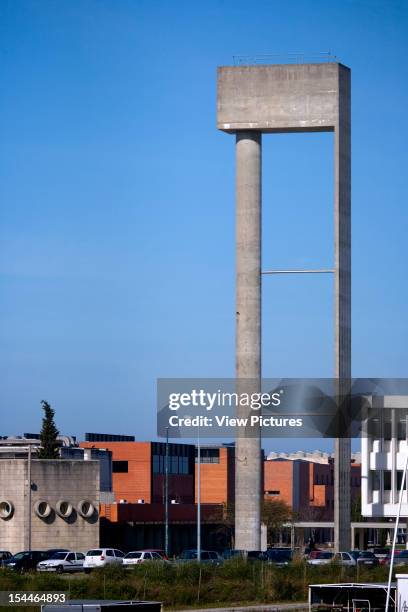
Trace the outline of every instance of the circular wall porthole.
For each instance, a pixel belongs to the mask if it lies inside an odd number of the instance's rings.
[[[67,518],[71,515],[73,511],[73,507],[71,503],[65,500],[59,500],[56,504],[56,511],[59,516],[63,518]]]
[[[93,515],[95,511],[95,507],[94,506],[90,501],[86,500],[81,500],[78,505],[77,509],[79,514],[84,518],[89,518]]]
[[[4,500],[0,501],[0,518],[4,520],[11,518],[13,514],[14,510],[14,506],[11,501],[7,500]]]
[[[41,500],[40,500],[36,502],[35,501],[34,508],[35,514],[40,518],[44,519],[50,516],[52,509],[50,505],[45,501]]]

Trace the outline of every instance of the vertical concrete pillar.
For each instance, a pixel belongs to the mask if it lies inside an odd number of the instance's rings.
[[[259,391],[261,375],[261,133],[254,131],[238,131],[236,137],[236,375],[240,391],[253,392]],[[235,489],[236,493],[235,506],[235,548],[245,550],[260,550],[261,544],[260,519],[261,503],[261,452],[260,431],[256,432],[252,430],[247,437],[238,436],[236,441],[235,462]],[[238,416],[244,416],[249,414],[250,409],[241,407],[238,411]]]
[[[337,118],[335,128],[335,208],[334,212],[335,252],[335,362],[334,375],[339,381],[340,397],[347,393],[351,374],[351,147],[350,98],[350,71],[343,66],[339,73]],[[336,551],[347,550],[350,542],[351,503],[350,498],[350,471],[351,449],[350,438],[336,438],[335,443],[334,489],[334,543]]]
[[[351,374],[351,286],[350,219],[351,197],[350,162],[351,158],[350,141],[350,70],[342,64],[330,62],[326,64],[272,65],[221,67],[218,72],[217,127],[228,133],[237,133],[237,230],[238,234],[237,357],[237,376],[257,379],[260,374],[260,271],[260,163],[261,133],[334,131],[335,139],[335,345],[335,362],[334,375],[339,381],[339,396],[345,396]],[[256,547],[253,540],[245,535],[252,527],[255,514],[259,485],[260,440],[256,437],[251,440],[237,440],[237,547]],[[348,550],[350,540],[350,439],[344,437],[335,440],[335,479],[334,538],[336,550]],[[259,523],[253,528],[259,533]]]

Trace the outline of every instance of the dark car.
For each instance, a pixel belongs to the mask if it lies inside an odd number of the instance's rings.
[[[11,558],[4,561],[3,565],[5,568],[21,572],[23,572],[31,570],[35,570],[38,563],[50,557],[46,551],[22,551],[12,556]]]
[[[239,558],[244,559],[247,553],[243,550],[233,549],[227,549],[223,551],[222,555],[225,560],[235,559]]]
[[[381,563],[381,560],[386,558],[390,552],[389,548],[385,547],[380,547],[376,546],[369,549],[379,560]]]
[[[220,565],[223,560],[221,556],[215,551],[201,550],[201,562],[208,564]],[[182,552],[180,556],[177,561],[182,562],[188,562],[197,561],[197,549],[190,549]]]
[[[4,562],[5,561],[11,558],[12,556],[11,552],[7,551],[0,550],[0,566],[2,566]]]
[[[267,553],[268,561],[271,563],[278,566],[283,566],[287,564],[292,561],[293,554],[291,549],[287,548],[272,548],[267,550],[266,555]]]
[[[372,551],[351,551],[351,555],[355,558],[357,563],[359,566],[374,567],[379,565],[379,561]]]
[[[405,565],[408,564],[408,550],[402,550],[398,551],[396,550],[394,556],[393,566]],[[391,554],[390,554],[386,557],[384,565],[390,565],[391,559]]]
[[[247,560],[250,561],[268,561],[268,557],[267,553],[263,551],[259,551],[255,550],[256,551],[248,551],[247,554]]]

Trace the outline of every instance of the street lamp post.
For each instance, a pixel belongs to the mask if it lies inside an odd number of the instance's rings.
[[[169,429],[170,428],[166,427],[166,439],[165,462],[165,553],[168,558],[169,552],[169,502],[168,487],[169,465]]]
[[[386,602],[385,612],[388,612],[389,608],[390,597],[392,576],[393,570],[395,551],[398,529],[402,506],[403,498],[403,494],[405,486],[407,476],[408,462],[408,454],[407,454],[403,471],[402,478],[401,486],[399,494],[399,500],[397,516],[396,516],[394,533],[392,549],[391,550],[391,554],[389,571]]]
[[[198,426],[197,449],[197,559],[199,563],[201,560],[201,459],[200,436],[200,430]]]
[[[31,509],[32,490],[31,485],[32,485],[31,481],[32,479],[31,475],[32,469],[31,471],[32,463],[32,454],[31,443],[28,446],[28,457],[27,476],[28,486],[27,493],[28,517],[27,515],[28,536],[27,541],[28,539],[28,551],[31,551],[32,532]]]

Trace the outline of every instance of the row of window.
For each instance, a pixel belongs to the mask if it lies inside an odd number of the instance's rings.
[[[321,484],[329,485],[329,484],[333,486],[334,484],[334,476],[333,474],[327,475],[329,474],[323,475],[325,474],[321,475],[316,475],[314,484],[317,485],[323,485]],[[352,487],[356,487],[360,486],[360,478],[351,476],[350,481],[350,483]]]
[[[375,471],[371,471],[371,487],[373,491],[379,491],[381,487],[381,479],[380,472]],[[386,470],[382,472],[383,474],[383,491],[391,491],[392,487],[392,471]],[[399,492],[402,482],[403,472],[401,469],[396,472],[396,487]],[[406,490],[406,482],[404,487]]]
[[[167,446],[167,453],[169,456],[188,457],[194,456],[194,446],[185,444],[169,443]],[[157,455],[164,456],[166,455],[166,443],[162,442],[152,442],[152,454],[153,456]]]
[[[218,448],[201,448],[200,451],[200,464],[209,463],[220,463],[220,454]],[[196,464],[198,461],[198,450],[196,449],[195,455],[196,459],[195,458]]]
[[[168,472],[171,474],[184,474],[184,475],[193,473],[193,466],[192,462],[188,456],[170,456],[167,458],[168,464]],[[166,457],[161,455],[153,455],[153,474],[164,474],[166,470]]]
[[[368,423],[368,432],[370,436],[375,439],[380,439],[382,438],[387,441],[392,440],[392,420],[390,419],[371,418]],[[395,422],[396,434],[397,441],[407,440],[407,431],[406,418],[402,417]]]

